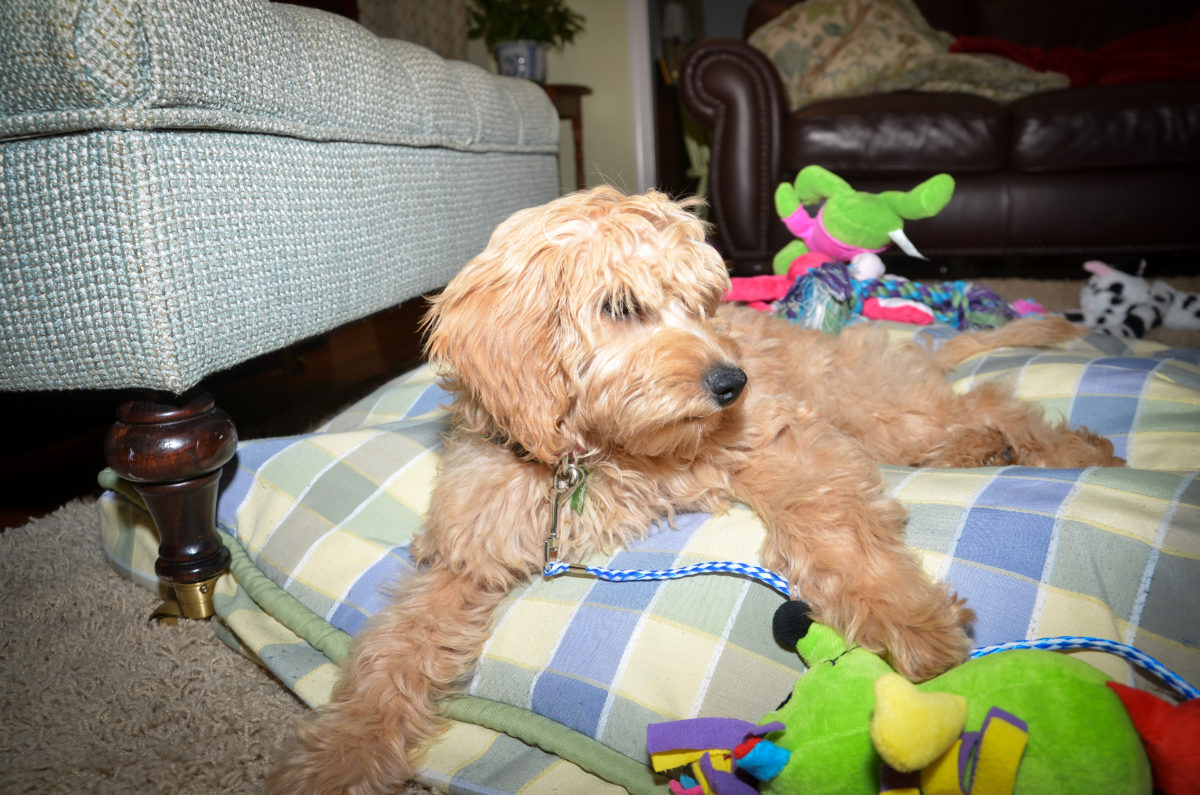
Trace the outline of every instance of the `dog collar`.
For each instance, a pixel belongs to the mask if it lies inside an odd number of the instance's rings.
[[[544,463],[533,457],[531,453],[525,448],[505,435],[493,432],[488,432],[479,434],[484,439],[506,449],[519,459],[535,463]]]
[[[531,452],[522,445],[504,434],[492,431],[479,434],[482,438],[508,450],[519,459],[533,463],[549,465],[553,463],[536,458]],[[588,451],[581,445],[577,445],[574,449],[559,458],[557,466],[561,467],[564,462],[572,462],[571,466],[576,466],[575,462],[589,455]],[[586,471],[581,468],[580,471]]]

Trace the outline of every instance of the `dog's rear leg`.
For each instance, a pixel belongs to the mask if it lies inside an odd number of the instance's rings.
[[[923,466],[953,467],[1013,464],[1042,467],[1077,468],[1096,466],[1120,466],[1125,462],[1114,454],[1114,448],[1109,440],[1083,427],[1072,429],[1063,423],[1053,424],[1046,420],[1040,406],[1016,399],[1007,385],[999,382],[986,382],[955,398],[951,411],[944,417],[945,435],[916,461]]]
[[[815,617],[842,633],[847,641],[877,652],[888,652],[895,669],[913,681],[931,677],[965,660],[971,646],[963,628],[974,616],[943,584],[930,580],[902,539],[904,508],[883,495],[879,470],[856,443],[819,419],[808,418],[781,432],[770,446],[759,450],[751,466],[738,474],[738,496],[758,512],[769,528],[763,556],[767,565],[786,574],[795,592],[813,607]]]
[[[437,700],[454,689],[475,663],[489,627],[492,611],[508,590],[478,585],[465,574],[436,566],[416,576],[403,587],[396,600],[383,609],[357,639],[329,704],[297,725],[297,739],[269,780],[269,790],[276,793],[390,793],[411,777],[423,743],[441,731]]]

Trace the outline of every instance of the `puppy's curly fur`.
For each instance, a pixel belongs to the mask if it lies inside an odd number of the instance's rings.
[[[439,730],[437,701],[457,688],[477,660],[494,608],[509,590],[539,570],[550,519],[549,491],[556,462],[574,454],[588,471],[587,511],[560,515],[560,556],[573,561],[641,536],[654,519],[681,510],[720,511],[735,499],[751,506],[770,529],[762,559],[786,577],[819,619],[867,649],[888,653],[897,670],[918,681],[964,660],[970,646],[963,628],[974,616],[944,585],[930,581],[902,540],[904,510],[882,494],[877,463],[956,468],[1001,463],[1071,467],[1120,464],[1109,442],[1086,431],[1053,426],[999,384],[985,383],[961,395],[944,378],[951,365],[972,354],[1003,345],[1043,345],[1079,336],[1080,329],[1059,319],[1025,320],[988,332],[958,336],[934,354],[864,326],[832,338],[720,302],[730,284],[720,257],[705,241],[705,226],[681,205],[656,192],[628,197],[610,188],[596,188],[518,213],[497,228],[487,249],[467,265],[434,302],[428,317],[430,356],[448,366],[454,418],[424,532],[413,541],[412,554],[424,566],[358,638],[330,704],[298,728],[298,740],[271,781],[275,792],[385,792],[412,776],[421,746]]]

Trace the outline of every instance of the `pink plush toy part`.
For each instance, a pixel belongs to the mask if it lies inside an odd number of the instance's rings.
[[[824,206],[820,209],[815,217],[810,215],[802,204],[788,215],[781,219],[785,225],[794,235],[805,243],[810,251],[819,252],[834,261],[850,262],[857,255],[865,252],[878,253],[886,250],[887,244],[874,248],[841,242],[827,231]]]
[[[1018,317],[1025,317],[1035,315],[1044,315],[1048,313],[1044,306],[1037,302],[1030,299],[1019,299],[1011,303],[1012,308],[1017,313]]]
[[[916,325],[932,325],[936,320],[933,309],[929,307],[908,299],[892,297],[871,297],[864,300],[861,311],[864,318],[875,320],[885,320]]]
[[[782,275],[777,274],[754,277],[742,277],[731,279],[732,287],[725,297],[726,301],[745,302],[758,311],[767,311],[771,309],[770,303],[783,296],[795,281],[799,277],[829,260],[821,254],[808,253],[794,260],[790,265],[786,274]]]

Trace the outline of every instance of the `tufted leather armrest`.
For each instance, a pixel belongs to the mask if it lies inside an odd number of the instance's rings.
[[[769,243],[770,229],[779,222],[771,202],[776,183],[785,178],[781,171],[781,134],[787,110],[784,90],[774,66],[760,51],[736,39],[713,39],[702,42],[690,51],[681,68],[681,95],[689,112],[713,130],[710,172],[710,182],[714,216],[726,256],[739,261],[739,275],[769,271],[774,252]]]

